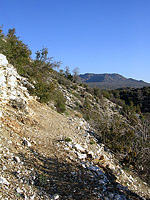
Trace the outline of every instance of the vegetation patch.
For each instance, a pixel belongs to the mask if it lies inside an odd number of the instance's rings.
[[[71,138],[67,137],[65,138],[65,142],[71,142],[73,140]]]

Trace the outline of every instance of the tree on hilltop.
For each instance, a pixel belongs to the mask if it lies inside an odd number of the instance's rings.
[[[31,52],[26,44],[22,43],[24,42],[20,40],[19,37],[16,36],[16,31],[14,27],[13,29],[9,29],[8,32],[7,37],[6,35],[6,39],[8,46],[7,55],[6,55],[8,59],[11,64],[16,65],[16,67],[28,65],[26,64],[29,64],[30,60]]]

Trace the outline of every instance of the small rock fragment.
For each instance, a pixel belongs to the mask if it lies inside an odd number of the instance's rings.
[[[0,184],[10,185],[9,184],[9,183],[4,177],[0,177]]]
[[[54,194],[52,198],[52,200],[56,200],[60,198],[58,194]]]
[[[17,193],[22,194],[23,192],[23,190],[22,190],[18,187],[16,190]]]
[[[78,152],[76,152],[77,155],[79,159],[83,160],[87,158],[87,155],[86,154],[82,154]]]
[[[124,200],[126,199],[122,196],[118,194],[116,195],[115,196],[115,200]]]
[[[76,150],[84,153],[85,151],[85,149],[79,144],[74,144],[73,146]]]
[[[6,170],[8,168],[4,165],[3,164],[2,170]]]
[[[24,146],[31,147],[32,146],[30,142],[24,139],[23,142]]]
[[[17,156],[15,156],[14,159],[16,162],[20,163],[21,161],[19,157]]]

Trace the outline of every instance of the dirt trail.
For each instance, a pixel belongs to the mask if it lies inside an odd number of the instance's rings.
[[[61,115],[46,105],[41,104],[33,99],[28,102],[28,113],[20,110],[15,109],[8,105],[4,106],[3,115],[1,122],[0,137],[1,175],[9,182],[8,186],[0,185],[1,192],[0,193],[0,198],[3,199],[7,198],[10,199],[32,199],[36,200],[47,199],[54,199],[53,195],[59,195],[60,199],[65,200],[99,200],[98,194],[99,195],[107,197],[109,193],[103,194],[102,190],[104,189],[106,183],[100,185],[100,182],[104,182],[102,176],[97,177],[96,173],[84,166],[84,163],[80,157],[88,153],[80,153],[80,151],[76,151],[72,145],[77,144],[81,145],[87,152],[92,151],[95,157],[98,156],[103,155],[106,159],[101,167],[101,173],[109,173],[110,183],[107,183],[107,187],[111,189],[111,192],[117,191],[119,194],[119,190],[115,188],[118,183],[114,180],[114,176],[111,171],[107,172],[106,164],[109,164],[115,167],[115,171],[119,170],[117,163],[113,165],[113,160],[108,153],[101,149],[99,145],[95,142],[91,145],[90,140],[94,141],[94,137],[87,132],[88,128],[88,124],[83,119],[72,116]],[[138,197],[133,192],[124,190],[123,194],[129,197],[129,199],[134,199],[138,200],[142,198]],[[72,139],[71,143],[63,141],[66,137]],[[16,193],[16,191],[23,191],[23,193]]]
[[[33,113],[34,113],[33,116],[34,120],[37,121],[38,125],[38,129],[34,132],[33,130],[32,132],[32,136],[30,132],[28,136],[32,138],[37,142],[39,142],[45,146],[43,147],[46,147],[46,151],[49,150],[51,150],[51,154],[53,151],[56,155],[57,153],[56,149],[57,149],[56,145],[58,144],[58,140],[59,141],[66,137],[73,137],[75,127],[71,126],[69,126],[68,122],[68,118],[56,112],[46,105],[44,105],[44,106],[37,102],[32,102],[29,104],[29,108],[32,109]],[[45,148],[43,149],[41,148],[41,144],[40,146],[41,150],[46,153],[45,150]]]

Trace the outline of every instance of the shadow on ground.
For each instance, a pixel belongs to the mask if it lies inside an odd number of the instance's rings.
[[[116,182],[116,178],[110,169],[106,169],[105,172],[110,181],[107,183],[105,192],[101,189],[105,187],[99,184],[100,179],[96,174],[92,175],[87,168],[85,169],[76,163],[69,163],[64,160],[64,158],[59,159],[57,158],[45,157],[30,147],[30,157],[28,157],[29,154],[24,155],[23,153],[18,155],[22,160],[27,168],[30,169],[34,168],[34,174],[29,176],[25,177],[28,185],[34,185],[38,190],[40,194],[41,191],[45,191],[47,195],[60,194],[60,199],[75,200],[101,200],[105,197],[98,197],[98,193],[99,194],[106,196],[110,193],[114,193],[126,196],[126,199],[138,200],[142,199],[141,197],[129,190],[122,190],[123,186],[118,187],[118,183]]]

